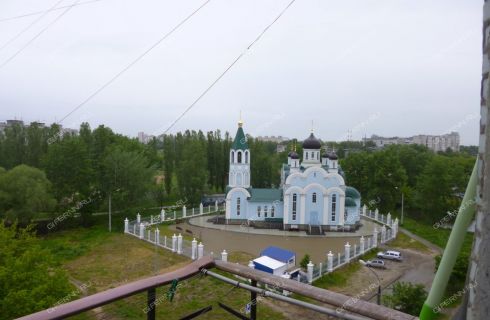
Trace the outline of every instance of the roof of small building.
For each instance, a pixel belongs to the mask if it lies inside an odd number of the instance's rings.
[[[242,127],[240,125],[235,136],[231,149],[238,150],[244,150],[249,149],[247,142],[247,140]]]
[[[286,264],[280,261],[279,261],[267,256],[262,256],[253,260],[254,263],[260,264],[274,270],[282,267],[286,265]]]
[[[345,200],[345,206],[348,207],[353,207],[357,206],[357,205],[354,199],[350,197],[346,197]]]
[[[251,194],[251,199],[250,197],[249,201],[254,202],[271,202],[277,200],[281,200],[282,196],[282,189],[272,188],[252,188],[249,190]]]
[[[279,247],[274,246],[270,246],[266,248],[260,252],[261,256],[267,256],[279,261],[287,263],[290,259],[294,258],[297,255],[293,252]]]
[[[361,198],[361,196],[358,190],[353,187],[347,186],[345,192],[346,196],[349,197],[354,198],[352,199],[357,199]]]

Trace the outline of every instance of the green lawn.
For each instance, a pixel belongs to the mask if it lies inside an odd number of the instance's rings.
[[[432,251],[426,246],[420,242],[416,240],[411,238],[405,234],[401,232],[398,232],[396,239],[390,241],[388,244],[391,247],[405,249],[411,249],[417,251],[423,252],[424,253],[428,253]]]
[[[56,256],[56,262],[62,265],[67,271],[70,278],[80,284],[88,285],[87,292],[91,294],[105,290],[139,279],[171,271],[190,263],[190,259],[156,247],[149,243],[119,232],[108,233],[104,227],[96,226],[88,229],[80,228],[54,233],[43,237],[43,246],[50,249]],[[189,280],[183,281],[179,286],[172,302],[165,298],[170,286],[161,287],[157,289],[157,298],[158,304],[156,308],[157,318],[164,319],[177,319],[200,309],[211,305],[214,310],[199,317],[199,319],[228,319],[232,317],[218,306],[218,301],[238,310],[243,310],[250,299],[250,293],[242,289],[238,289],[213,278],[197,276]],[[72,318],[79,319],[89,319],[98,317],[124,319],[147,319],[144,310],[146,306],[146,293],[142,293],[84,313]],[[258,307],[258,318],[263,319],[285,319],[282,314],[259,302]],[[250,260],[251,256],[245,253],[230,253],[228,261],[246,263]],[[234,278],[229,273],[225,275]]]

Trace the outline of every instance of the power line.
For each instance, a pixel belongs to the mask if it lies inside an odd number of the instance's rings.
[[[36,19],[27,26],[27,27],[22,30],[9,40],[0,47],[0,50],[4,49],[7,46],[12,42],[14,41],[27,31],[35,24],[39,21],[47,14],[55,8],[64,0],[60,0],[53,5],[53,6],[46,10]]]
[[[162,134],[165,134],[182,118],[213,88],[215,84],[219,82],[219,81],[245,54],[248,50],[252,48],[252,46],[256,44],[269,29],[272,25],[276,23],[280,18],[289,8],[296,0],[291,0],[288,4],[270,24],[266,26],[263,30],[250,44],[242,53],[240,53],[236,59],[211,83],[211,85],[206,88],[184,111],[184,112],[178,116]]]
[[[37,12],[33,12],[25,14],[15,16],[7,18],[0,18],[0,23],[12,20],[14,20],[31,16],[36,15],[42,14],[45,12],[43,11],[35,11]],[[56,11],[70,7],[73,7],[92,3],[101,1],[103,0],[90,0],[71,5],[66,5],[54,8],[47,11],[48,12]]]
[[[11,61],[24,50],[34,41],[40,36],[55,23],[65,15],[74,5],[80,1],[81,0],[76,0],[75,3],[68,7],[59,15],[52,21],[39,32],[10,57],[5,60],[1,65],[0,63],[0,69],[4,67],[6,65]]]
[[[83,101],[71,111],[62,118],[58,123],[60,123],[88,102],[117,79],[140,60],[167,38],[182,26],[186,22],[205,6],[212,0],[206,0],[205,2],[168,32],[164,35],[161,38],[145,51],[109,80],[90,95]]]

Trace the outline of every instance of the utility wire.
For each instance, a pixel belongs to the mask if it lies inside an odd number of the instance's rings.
[[[60,0],[53,5],[53,6],[43,12],[42,13],[39,17],[32,22],[25,28],[22,30],[9,40],[0,47],[0,50],[4,49],[7,46],[12,42],[14,41],[27,31],[35,24],[39,21],[51,11],[55,9],[63,0]]]
[[[45,12],[43,11],[35,11],[37,12],[33,12],[25,14],[15,16],[7,18],[0,18],[0,23],[12,20],[23,18],[30,16],[42,14]],[[90,0],[71,5],[66,5],[50,9],[46,12],[50,12],[59,10],[64,9],[69,7],[73,7],[86,4],[102,1],[103,0]]]
[[[50,27],[60,19],[76,4],[81,0],[78,0],[68,7],[52,21],[39,32],[10,57],[6,59],[3,63],[0,64],[0,70],[17,56],[24,50],[34,41],[40,36]]]
[[[252,46],[256,44],[269,29],[272,25],[276,23],[280,18],[289,8],[296,0],[291,0],[288,4],[270,24],[266,26],[263,30],[250,44],[242,53],[240,53],[236,59],[211,83],[211,85],[206,88],[183,112],[183,113],[178,116],[162,134],[165,134],[181,119],[213,88],[215,84],[219,82],[228,71],[245,55],[248,50],[252,48]]]
[[[111,84],[129,69],[160,44],[177,30],[199,11],[212,0],[206,0],[205,2],[189,15],[169,31],[165,34],[156,42],[131,62],[124,68],[115,75],[90,95],[78,105],[71,111],[62,118],[58,123],[60,123],[68,117],[87,103],[98,94]]]

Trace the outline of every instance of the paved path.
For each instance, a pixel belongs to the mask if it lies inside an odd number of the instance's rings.
[[[420,242],[431,249],[439,254],[441,254],[443,253],[443,249],[429,241],[405,229],[400,227],[399,230],[408,236]]]

